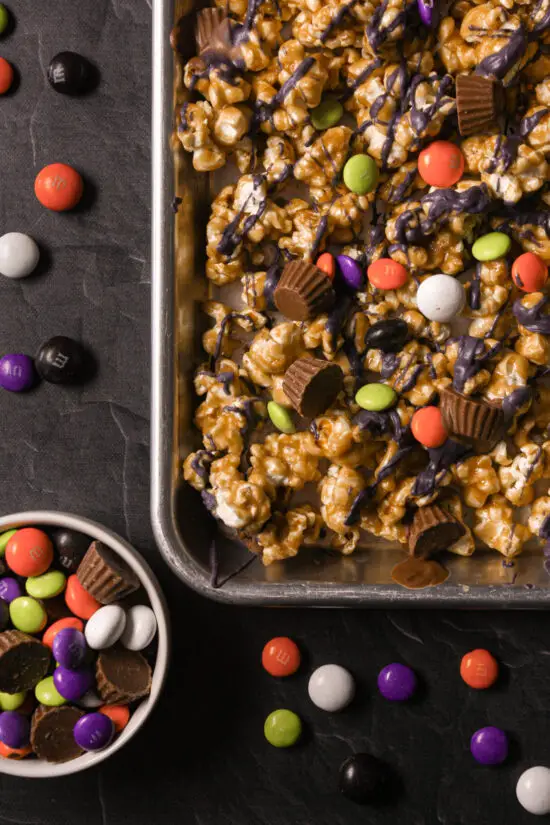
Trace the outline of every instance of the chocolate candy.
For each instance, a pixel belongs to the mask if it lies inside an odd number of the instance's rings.
[[[304,261],[292,261],[286,265],[273,295],[273,299],[277,308],[285,317],[295,321],[305,321],[330,308],[334,302],[335,296],[331,280],[326,273],[315,266]]]
[[[71,51],[64,51],[57,54],[51,61],[48,68],[47,77],[49,83],[54,90],[62,94],[74,96],[86,93],[92,85],[93,73],[91,65],[83,56]]]
[[[140,653],[126,649],[119,644],[100,653],[96,662],[96,681],[98,693],[105,703],[109,704],[120,703],[129,703],[148,695],[150,691],[152,675],[151,668],[146,660]]]
[[[278,677],[284,677],[292,675],[298,670],[301,661],[301,657],[299,649],[295,642],[287,637],[275,637],[266,643],[262,652],[262,664],[265,670],[273,676]]]
[[[90,544],[90,538],[76,531],[65,528],[54,528],[49,531],[53,542],[59,564],[67,571],[71,573],[75,573]]]
[[[16,693],[32,689],[47,672],[50,661],[50,650],[35,639],[17,630],[6,630],[0,634],[0,691],[8,693]]]
[[[21,707],[27,699],[27,692],[23,691],[16,694],[0,693],[0,709],[3,711],[14,711]]]
[[[397,394],[393,388],[383,383],[372,383],[365,385],[358,390],[355,396],[356,403],[363,409],[371,411],[382,411],[390,408],[397,402]]]
[[[453,277],[445,274],[437,274],[426,278],[420,285],[417,292],[417,306],[421,313],[430,320],[442,323],[450,321],[460,314],[466,303],[466,295],[463,285]]]
[[[343,387],[343,374],[341,368],[337,365],[320,359],[310,358],[299,358],[286,371],[283,382],[283,391],[293,406],[302,416],[314,418],[324,412],[333,403]]]
[[[320,130],[325,130],[337,125],[343,116],[344,112],[343,106],[336,98],[328,97],[323,100],[318,106],[311,110],[310,115],[311,121],[315,129]]]
[[[54,763],[63,763],[81,755],[84,751],[75,740],[73,730],[78,720],[84,715],[83,711],[71,706],[55,707],[48,708],[41,705],[33,715],[31,725],[31,745],[34,752],[38,757]]]
[[[534,253],[530,252],[526,252],[514,260],[511,271],[512,279],[518,288],[524,292],[538,292],[544,287],[548,278],[548,268],[544,260]]]
[[[120,638],[125,628],[127,619],[126,613],[123,608],[118,605],[113,604],[102,607],[91,617],[86,626],[85,633],[86,640],[90,648],[94,650],[106,649],[116,643]]]
[[[379,170],[374,159],[370,155],[364,154],[357,154],[350,158],[346,163],[343,170],[343,179],[344,183],[349,190],[359,195],[365,195],[373,191],[377,187],[379,176]]]
[[[67,605],[71,612],[80,618],[87,620],[91,618],[96,611],[100,609],[101,604],[83,588],[78,579],[76,573],[68,578],[65,594],[65,600]]]
[[[66,164],[54,163],[43,168],[38,174],[35,180],[35,194],[40,203],[45,207],[53,211],[61,212],[75,208],[82,198],[84,187],[82,178],[76,170]]]
[[[0,387],[11,392],[22,392],[30,389],[36,383],[36,375],[33,362],[29,356],[22,354],[7,354],[0,361]]]
[[[32,634],[37,633],[43,629],[47,622],[47,615],[45,609],[39,601],[31,597],[23,596],[13,600],[9,606],[9,612],[11,621],[14,627],[22,632]]]
[[[339,791],[347,798],[359,804],[366,804],[378,801],[384,789],[386,781],[386,773],[378,759],[366,753],[356,753],[345,760],[340,767],[339,776]]]
[[[417,4],[420,17],[423,23],[428,27],[432,26],[434,19],[434,4],[435,0],[417,0]]]
[[[335,263],[334,258],[331,253],[325,252],[320,255],[316,262],[316,267],[326,273],[329,278],[333,280],[335,273]]]
[[[9,614],[9,607],[8,603],[4,600],[0,600],[0,631],[5,629],[8,626],[10,617]]]
[[[74,727],[74,737],[77,744],[85,751],[96,751],[101,750],[108,746],[112,740],[115,732],[115,727],[113,721],[106,715],[98,712],[84,715],[76,723]]]
[[[492,686],[497,680],[499,671],[498,663],[488,650],[480,649],[476,649],[464,655],[461,661],[460,670],[460,674],[465,683],[475,689],[486,689]]]
[[[369,266],[367,272],[368,279],[371,285],[378,289],[385,290],[392,290],[397,289],[404,285],[408,279],[408,272],[404,266],[390,258],[380,258]]]
[[[86,352],[80,343],[70,338],[63,336],[55,336],[42,345],[37,355],[35,362],[36,369],[41,378],[49,383],[60,384],[67,384],[76,383],[86,378],[87,368],[87,356]]]
[[[0,557],[3,557],[8,543],[11,538],[17,532],[16,528],[5,532],[0,535]]]
[[[81,698],[93,685],[93,675],[91,670],[86,667],[81,667],[73,670],[59,665],[54,672],[53,679],[55,687],[61,696],[68,701],[74,702]]]
[[[464,172],[465,160],[460,148],[454,144],[447,141],[435,141],[420,152],[418,160],[418,171],[423,180],[431,186],[445,188],[450,187],[459,181]]]
[[[64,627],[58,631],[54,637],[52,645],[53,656],[58,663],[65,668],[71,670],[76,670],[82,665],[85,659],[87,650],[86,639],[84,635],[80,630],[70,627]]]
[[[417,687],[417,680],[414,671],[409,667],[400,663],[392,663],[383,668],[378,675],[377,683],[379,691],[383,697],[390,701],[405,701],[411,698],[415,692]]]
[[[308,693],[311,700],[316,706],[328,712],[337,712],[349,705],[355,694],[355,682],[349,671],[337,664],[327,664],[316,669],[310,677],[308,685]]]
[[[157,631],[157,624],[154,612],[148,605],[135,605],[128,610],[126,614],[126,621],[124,630],[121,636],[121,644],[128,649],[135,651],[139,651],[144,649],[151,643],[155,636]]]
[[[381,320],[368,329],[364,339],[367,349],[378,349],[386,353],[399,352],[404,346],[409,334],[409,329],[407,323],[401,319]]]
[[[504,414],[501,407],[481,399],[475,399],[457,392],[451,388],[446,388],[441,392],[440,407],[444,426],[450,432],[462,437],[492,444],[500,437],[504,426]]]
[[[0,237],[0,274],[11,279],[20,279],[28,276],[33,272],[37,265],[40,257],[40,252],[37,244],[30,236],[17,232],[10,232]]]
[[[120,733],[128,724],[130,717],[130,709],[125,705],[105,705],[100,707],[98,712],[104,714],[114,723],[115,733]]]
[[[4,58],[0,57],[0,95],[2,95],[9,91],[14,81],[14,70],[10,63]]]
[[[87,709],[92,709],[99,708],[102,704],[102,700],[97,694],[94,690],[89,690],[78,700],[77,704],[81,707]]]
[[[267,405],[267,409],[269,417],[273,424],[280,432],[288,434],[296,432],[296,429],[289,411],[284,407],[276,402],[270,401]]]
[[[70,617],[62,618],[52,624],[45,632],[42,640],[43,644],[52,649],[53,649],[53,643],[57,634],[63,629],[68,628],[73,628],[82,632],[84,629],[84,625],[81,619],[72,616]]]
[[[436,504],[432,504],[417,509],[409,533],[409,547],[411,554],[418,558],[425,559],[436,553],[448,548],[464,535],[465,527],[456,518]]]
[[[124,598],[139,588],[139,579],[135,573],[124,560],[103,543],[99,541],[93,541],[89,548],[77,571],[78,580],[84,589],[95,599],[102,604],[109,604],[114,601]]]
[[[535,766],[524,771],[519,778],[516,788],[516,792],[517,798],[522,807],[530,813],[536,815],[545,815],[550,813],[550,769],[543,766]]]
[[[29,595],[36,599],[51,599],[62,593],[65,588],[66,582],[66,577],[61,571],[51,570],[39,576],[26,578],[26,590]]]
[[[336,258],[340,274],[345,283],[353,290],[360,290],[364,288],[365,279],[361,267],[357,261],[351,257],[346,255],[338,255]]]
[[[489,726],[480,729],[473,734],[470,744],[471,753],[476,761],[484,765],[497,765],[502,763],[506,760],[508,753],[508,739],[506,733],[500,729],[493,726]]]
[[[9,13],[4,4],[0,4],[0,35],[5,33],[9,25],[10,17]]]
[[[41,704],[50,707],[58,707],[63,705],[66,703],[66,699],[58,692],[52,676],[48,676],[37,684],[34,691],[37,701]]]
[[[11,748],[18,749],[25,747],[29,744],[30,732],[30,724],[27,718],[16,711],[13,710],[0,713],[0,741],[7,746]]]
[[[481,134],[495,127],[499,112],[501,108],[501,87],[496,81],[476,74],[459,74],[456,79],[456,94],[459,129],[462,136]]]
[[[42,531],[32,527],[19,529],[10,539],[6,547],[5,560],[11,570],[18,575],[24,577],[40,576],[47,571],[53,560],[53,546],[47,535]]]
[[[411,431],[416,440],[424,446],[431,449],[441,447],[448,438],[448,433],[443,421],[442,415],[440,409],[434,406],[426,406],[416,411],[413,415],[411,422]]]
[[[297,714],[287,709],[278,709],[269,714],[264,723],[264,735],[268,742],[275,747],[280,748],[285,748],[290,747],[298,741],[302,732],[302,726],[301,721]]]
[[[472,254],[475,259],[479,261],[491,261],[505,256],[511,248],[511,240],[509,236],[501,232],[491,232],[477,239],[472,247]]]

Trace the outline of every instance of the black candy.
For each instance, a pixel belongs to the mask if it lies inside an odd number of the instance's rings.
[[[346,759],[340,768],[339,787],[340,792],[352,801],[361,804],[376,802],[380,799],[385,783],[385,772],[380,762],[374,757],[365,753],[357,753]]]
[[[9,626],[10,620],[9,608],[7,602],[0,600],[0,631],[4,630]]]
[[[49,534],[56,550],[59,564],[65,570],[71,573],[75,573],[80,563],[91,543],[91,539],[87,536],[81,533],[65,528],[55,528],[49,530]]]
[[[48,68],[48,80],[53,89],[60,93],[68,95],[78,95],[86,92],[91,88],[93,74],[91,64],[83,57],[75,52],[65,51],[57,54],[52,60]]]
[[[63,336],[56,336],[47,341],[40,349],[35,361],[36,370],[42,379],[50,383],[59,384],[75,383],[86,378],[88,360],[86,351],[80,343],[70,338]]]
[[[381,321],[376,323],[368,329],[365,338],[365,343],[368,349],[379,349],[387,353],[400,351],[403,347],[407,339],[409,332],[407,323],[401,319],[390,319]]]

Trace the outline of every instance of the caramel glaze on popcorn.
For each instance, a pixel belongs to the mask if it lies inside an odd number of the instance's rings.
[[[435,501],[467,527],[450,552],[470,556],[478,542],[510,559],[533,537],[550,540],[550,391],[543,383],[550,359],[550,295],[518,292],[510,276],[511,262],[523,251],[532,251],[550,264],[550,80],[550,2],[546,0],[453,0],[434,32],[422,26],[414,0],[215,0],[228,13],[232,45],[228,53],[205,49],[182,68],[189,95],[178,116],[178,138],[200,173],[229,167],[233,178],[213,199],[206,240],[206,274],[215,291],[203,307],[210,324],[202,339],[207,359],[197,370],[194,384],[200,401],[194,418],[203,442],[184,462],[184,478],[200,492],[208,509],[267,564],[297,555],[301,546],[322,542],[347,555],[373,535],[406,546],[414,511]],[[410,276],[402,288],[382,292],[367,284],[354,294],[336,279],[334,307],[300,324],[274,313],[273,293],[285,263],[295,259],[313,262],[325,249],[354,258],[364,268],[386,256],[405,266]],[[416,408],[436,403],[445,388],[503,407],[505,427],[499,442],[483,448],[451,436],[441,448],[425,450],[411,435],[410,422]],[[311,421],[294,414],[295,434],[275,432],[266,413],[267,400],[290,406],[283,388],[284,373],[298,358],[324,358],[342,368],[345,386],[330,409]],[[461,138],[457,126],[456,77],[465,73],[494,79],[503,111],[490,131]],[[425,277],[437,272],[460,277],[468,293],[462,328],[428,321],[416,308],[416,290]],[[439,137],[459,144],[465,159],[465,174],[451,189],[430,188],[417,174],[418,152]],[[341,178],[347,159],[358,152],[371,155],[381,171],[378,191],[362,196],[349,191]],[[400,352],[366,349],[365,336],[372,324],[391,318],[403,318],[410,332]],[[399,401],[391,411],[360,411],[354,400],[356,389],[368,380],[383,380],[395,389]],[[508,257],[475,263],[470,250],[475,239],[495,229],[511,236],[514,245]],[[424,586],[445,580],[439,564],[412,559],[394,572],[404,586]],[[311,111],[330,95],[339,100],[346,112],[341,122],[322,132],[312,126]]]

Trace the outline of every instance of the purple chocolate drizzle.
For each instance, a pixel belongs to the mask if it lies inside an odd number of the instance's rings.
[[[429,462],[426,468],[418,474],[412,492],[413,496],[419,496],[432,495],[436,488],[452,465],[465,458],[468,453],[471,452],[471,448],[453,440],[449,437],[441,447],[428,450]]]
[[[497,353],[502,348],[502,344],[499,342],[486,351],[483,339],[479,339],[468,335],[458,337],[458,356],[454,367],[453,388],[459,392],[462,392],[467,381],[479,372],[485,366],[487,361]]]
[[[528,42],[525,30],[521,24],[520,26],[510,37],[506,45],[501,49],[495,53],[484,58],[475,71],[475,73],[486,77],[492,77],[502,81],[510,70],[521,60],[525,53],[527,48]]]
[[[523,118],[519,125],[519,136],[524,139],[528,137],[531,132],[537,127],[544,117],[550,113],[550,109],[546,108],[542,108],[531,115]]]
[[[526,404],[530,401],[533,396],[533,389],[530,387],[521,387],[504,397],[502,404],[502,410],[506,421],[510,421],[517,412]]]
[[[550,301],[550,297],[544,296],[532,308],[527,308],[522,305],[522,299],[517,299],[514,303],[513,308],[513,312],[519,324],[525,327],[528,331],[545,335],[550,335],[550,315],[543,314],[543,310]]]

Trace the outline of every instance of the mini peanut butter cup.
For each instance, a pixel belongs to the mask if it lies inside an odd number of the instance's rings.
[[[0,633],[0,692],[15,693],[30,690],[46,675],[51,659],[50,650],[38,640],[18,630],[8,630]]]
[[[461,538],[465,533],[465,527],[456,518],[436,504],[432,504],[418,509],[414,517],[409,534],[409,550],[412,556],[426,559],[435,554],[448,548]]]
[[[140,584],[138,577],[122,558],[100,541],[94,541],[90,546],[77,570],[77,578],[84,589],[98,601],[105,605],[124,598],[139,588]]]
[[[305,321],[330,308],[334,302],[335,296],[331,280],[327,274],[312,264],[304,261],[292,261],[285,266],[273,296],[275,304],[280,312],[288,319],[296,321]]]
[[[464,438],[479,442],[483,442],[487,445],[494,444],[502,434],[504,425],[504,414],[501,407],[481,399],[474,399],[449,388],[442,390],[440,401],[440,406],[443,422],[448,431]]]
[[[53,763],[62,763],[73,759],[84,753],[75,740],[73,730],[75,725],[85,712],[78,708],[67,705],[60,707],[47,707],[41,704],[34,713],[31,722],[30,742],[33,751],[37,757]]]
[[[283,382],[283,390],[294,408],[303,416],[314,418],[327,410],[337,397],[343,386],[343,372],[339,366],[320,359],[308,358],[299,358],[286,371]]]
[[[141,653],[129,650],[119,645],[101,651],[96,662],[96,676],[97,690],[102,700],[108,704],[127,703],[135,701],[150,694],[152,675],[151,667]]]
[[[498,125],[498,117],[501,106],[502,91],[499,83],[493,79],[475,75],[459,75],[456,80],[456,94],[459,129],[462,136],[476,135],[495,129]]]

